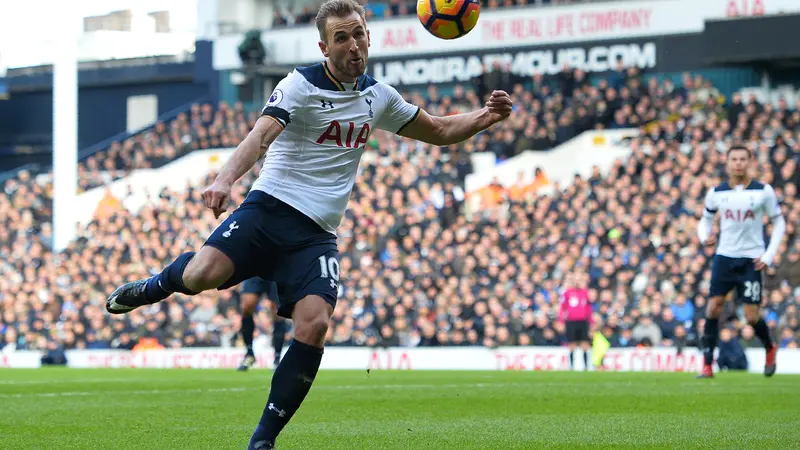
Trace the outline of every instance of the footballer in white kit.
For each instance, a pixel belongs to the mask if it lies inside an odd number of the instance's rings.
[[[360,159],[371,133],[377,129],[400,133],[419,118],[420,108],[406,102],[395,89],[362,73],[354,83],[340,82],[331,72],[326,61],[311,66],[297,68],[278,83],[262,111],[263,120],[270,119],[283,130],[270,145],[260,173],[247,198],[240,207],[223,222],[205,243],[222,251],[234,262],[234,276],[218,287],[223,290],[257,274],[278,284],[278,315],[290,319],[294,304],[309,295],[316,295],[335,307],[340,275],[335,232],[342,219],[354,184]]]
[[[203,192],[204,203],[217,217],[227,210],[231,186],[266,154],[261,174],[244,202],[224,220],[197,252],[184,253],[156,276],[124,284],[108,297],[105,309],[112,314],[122,314],[162,300],[175,292],[191,295],[210,289],[226,289],[254,276],[277,282],[279,314],[294,321],[294,337],[274,373],[269,397],[260,420],[248,443],[248,450],[274,449],[275,439],[300,406],[310,388],[320,366],[328,323],[336,303],[340,273],[335,232],[345,211],[365,145],[374,131],[380,129],[435,145],[448,145],[461,142],[509,117],[513,108],[510,96],[504,91],[493,91],[482,108],[472,112],[441,117],[433,116],[404,100],[393,88],[365,75],[370,42],[364,7],[354,0],[326,0],[320,7],[315,21],[321,39],[318,43],[324,62],[294,70],[276,86],[252,130],[229,159],[212,185]]]
[[[716,345],[720,315],[726,296],[735,289],[737,300],[743,302],[746,318],[764,345],[767,352],[765,375],[774,375],[776,346],[772,343],[766,323],[760,316],[760,305],[762,301],[762,270],[772,264],[785,232],[785,223],[776,194],[771,186],[751,179],[747,173],[752,160],[750,149],[735,146],[728,150],[728,161],[729,181],[709,190],[706,196],[704,210],[698,229],[698,236],[702,244],[709,246],[717,244],[717,240],[711,235],[714,218],[718,213],[720,217],[720,237],[712,263],[712,275],[703,341],[704,355],[704,366],[701,378],[712,377],[713,352]],[[764,217],[768,217],[774,224],[768,248],[764,240]]]

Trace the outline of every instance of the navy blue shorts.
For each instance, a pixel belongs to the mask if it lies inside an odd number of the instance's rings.
[[[762,273],[756,270],[753,258],[732,258],[719,255],[715,255],[712,262],[712,273],[710,287],[710,297],[725,296],[732,290],[736,289],[737,301],[749,304],[760,304],[762,300]]]
[[[277,284],[272,281],[266,280],[260,277],[253,277],[242,282],[242,287],[241,292],[244,293],[255,294],[259,296],[263,294],[272,302],[278,302]]]
[[[235,269],[233,276],[217,289],[224,290],[256,276],[277,283],[278,315],[290,319],[294,304],[308,295],[318,295],[335,308],[337,299],[339,276],[338,250],[336,236],[324,230],[313,220],[289,205],[262,191],[251,191],[243,203],[218,226],[204,244],[219,249],[233,261]]]

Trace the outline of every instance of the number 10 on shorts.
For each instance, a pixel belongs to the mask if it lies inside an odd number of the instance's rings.
[[[331,288],[336,288],[336,284],[338,283],[340,276],[340,269],[338,261],[335,257],[327,257],[324,255],[319,257],[320,267],[321,273],[320,278],[329,278],[330,282]]]

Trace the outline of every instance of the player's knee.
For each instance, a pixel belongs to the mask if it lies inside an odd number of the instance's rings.
[[[328,325],[329,319],[327,315],[320,315],[310,317],[300,322],[295,323],[295,338],[311,345],[319,346],[323,342],[328,329]]]
[[[184,285],[189,289],[195,292],[200,292],[219,287],[233,275],[234,271],[234,266],[230,258],[221,251],[212,247],[203,247],[187,265],[183,275]]]
[[[744,314],[745,312],[745,317],[749,325],[754,326],[759,322],[760,316],[758,309],[745,307]]]
[[[316,346],[322,346],[327,332],[330,318],[332,311],[332,307],[320,297],[316,296],[309,296],[297,303],[293,314],[293,318],[295,329],[294,337],[302,342]]]
[[[242,294],[241,298],[242,298],[241,304],[242,314],[247,315],[253,315],[256,309],[258,297],[252,294]]]
[[[721,297],[714,297],[709,300],[707,307],[706,312],[707,318],[713,318],[715,319],[720,317],[722,310],[723,302]]]

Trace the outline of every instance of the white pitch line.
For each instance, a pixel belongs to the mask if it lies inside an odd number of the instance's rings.
[[[141,395],[197,393],[232,392],[259,391],[267,393],[270,386],[266,383],[261,387],[235,387],[213,388],[173,389],[117,390],[113,391],[73,391],[53,392],[0,394],[0,399],[27,398],[46,398],[114,395]],[[556,387],[564,387],[569,383],[539,382],[533,382],[495,383],[488,383],[408,384],[371,384],[367,383],[351,385],[317,385],[312,387],[312,391],[325,390],[364,390],[419,389],[466,389],[523,387],[533,388]],[[620,386],[622,383],[593,383],[592,387],[615,386]],[[699,384],[686,382],[679,385],[695,387]],[[108,381],[116,381],[124,384],[125,380],[120,379]]]
[[[75,391],[32,393],[0,394],[0,398],[19,398],[42,397],[46,398],[59,397],[100,396],[109,394],[120,395],[178,394],[183,393],[235,392],[254,391],[268,391],[268,385],[263,387],[253,388],[238,387],[226,388],[167,389],[133,390],[103,391]],[[530,383],[504,383],[500,384],[482,383],[471,383],[467,384],[370,384],[348,385],[328,385],[314,386],[312,390],[369,390],[392,389],[447,389],[470,388],[525,386],[530,386]]]
[[[105,378],[72,379],[29,380],[0,380],[0,385],[27,385],[50,384],[72,384],[95,383],[109,383],[132,382],[151,382],[152,378],[110,378]]]
[[[238,387],[236,388],[218,388],[196,389],[176,389],[164,390],[158,389],[125,391],[127,390],[115,391],[67,391],[63,392],[31,393],[0,394],[0,398],[16,398],[43,397],[47,398],[52,397],[94,396],[100,396],[110,394],[129,394],[136,395],[159,394],[190,393],[225,392],[239,392],[257,389],[251,389]]]

